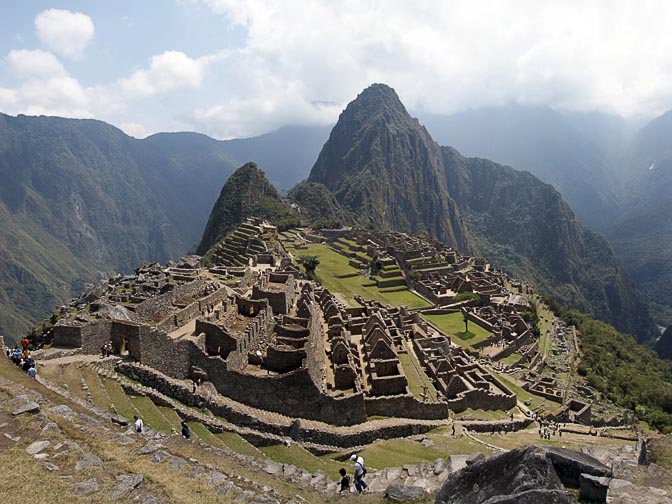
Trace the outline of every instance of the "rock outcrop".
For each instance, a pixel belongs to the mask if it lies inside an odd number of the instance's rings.
[[[611,476],[610,469],[588,455],[570,450],[534,446],[530,445],[485,458],[474,462],[448,477],[437,495],[436,504],[456,504],[551,503],[562,504],[575,502],[571,495],[565,491],[565,487],[578,488],[580,474],[587,474],[600,477]]]

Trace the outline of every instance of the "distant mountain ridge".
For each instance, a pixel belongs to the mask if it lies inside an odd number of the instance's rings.
[[[83,284],[115,272],[128,272],[144,261],[162,261],[182,255],[200,239],[209,214],[223,184],[236,167],[247,161],[266,158],[268,175],[281,186],[291,187],[307,173],[323,141],[319,128],[288,127],[257,138],[222,142],[197,133],[174,133],[158,134],[143,140],[131,138],[115,127],[100,121],[48,117],[12,116],[0,114],[0,292],[0,335],[16,336],[57,306],[80,292]]]
[[[382,84],[375,84],[363,91],[342,113],[307,180],[325,185],[345,209],[356,214],[359,223],[382,228],[413,232],[427,232],[462,250],[478,252],[495,264],[555,295],[562,301],[587,311],[644,340],[652,338],[652,325],[646,307],[642,304],[605,238],[583,227],[558,192],[529,173],[519,172],[485,159],[463,157],[454,149],[439,146],[419,123],[410,117],[392,89]]]
[[[672,236],[672,110],[655,119],[640,130],[629,145],[623,163],[622,203],[619,213],[606,233],[645,299],[653,306],[657,321],[665,325],[672,324]]]
[[[598,146],[612,146],[625,126],[617,124],[617,119],[606,115],[590,118],[569,117],[548,107],[507,105],[465,111],[448,116],[427,115],[427,128],[442,145],[452,146],[468,157],[478,157],[490,159],[518,170],[527,170],[544,182],[552,184],[561,194],[584,224],[597,230],[604,230],[609,224],[618,206],[617,193],[617,179],[610,167],[608,154],[602,151]],[[596,132],[591,139],[587,130],[593,122],[604,124],[604,138],[600,138]]]

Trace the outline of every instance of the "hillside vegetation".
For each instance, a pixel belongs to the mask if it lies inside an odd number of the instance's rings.
[[[569,325],[575,325],[580,334],[582,350],[582,355],[578,370],[590,383],[612,401],[635,412],[640,419],[665,432],[672,432],[672,362],[661,359],[651,350],[637,343],[632,336],[621,333],[608,324],[592,318],[573,309],[563,307],[552,299],[546,298],[553,311]]]

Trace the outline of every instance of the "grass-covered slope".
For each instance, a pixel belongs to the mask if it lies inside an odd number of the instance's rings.
[[[550,306],[567,324],[575,325],[580,334],[582,351],[581,361],[578,367],[579,373],[585,376],[591,384],[617,404],[635,411],[641,420],[645,420],[652,426],[667,432],[672,432],[672,362],[661,359],[650,349],[637,343],[632,336],[621,333],[608,324],[591,318],[575,310],[562,307],[551,299],[546,299]]]

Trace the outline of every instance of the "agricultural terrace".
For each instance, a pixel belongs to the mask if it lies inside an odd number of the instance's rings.
[[[372,299],[393,306],[399,306],[403,305],[409,308],[425,308],[431,306],[428,302],[412,292],[405,286],[382,288],[377,287],[374,280],[368,279],[357,270],[348,264],[348,258],[336,252],[323,244],[310,244],[302,245],[298,248],[295,242],[284,242],[287,251],[296,257],[303,255],[317,256],[320,262],[315,273],[320,283],[333,293],[341,293],[350,306],[359,306],[354,299],[355,295],[360,294],[363,298]]]

